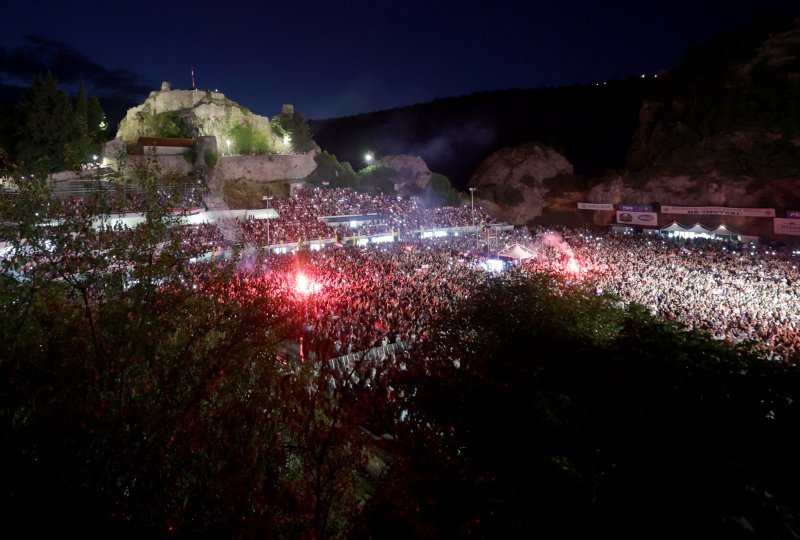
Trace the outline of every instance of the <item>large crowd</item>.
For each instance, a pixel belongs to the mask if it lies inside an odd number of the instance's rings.
[[[398,197],[381,194],[360,193],[348,188],[298,190],[292,197],[275,200],[273,207],[277,214],[276,218],[252,220],[242,223],[245,239],[257,245],[276,245],[282,243],[311,242],[323,239],[397,233],[401,235],[423,229],[465,227],[473,224],[473,209],[469,206],[428,208],[416,197]],[[319,218],[335,216],[361,216],[370,215],[370,219],[332,226]],[[474,220],[476,224],[489,223],[495,221],[479,208],[474,208]]]
[[[665,319],[679,321],[688,327],[706,330],[717,338],[735,342],[753,340],[777,358],[796,357],[800,351],[800,275],[795,254],[789,249],[778,250],[768,245],[759,247],[713,240],[677,240],[658,237],[602,235],[573,231],[564,238],[573,247],[577,259],[587,267],[589,277],[595,281],[598,291],[612,293],[628,301],[643,305],[654,314]]]
[[[525,242],[536,255],[519,266],[529,272],[554,272],[590,286],[599,294],[612,294],[626,302],[641,304],[655,316],[708,332],[715,338],[734,343],[752,341],[772,359],[795,360],[800,354],[800,275],[795,254],[789,250],[724,241],[667,239],[657,235],[624,236],[580,230],[549,231],[542,229],[500,240],[504,244],[512,240]],[[469,297],[471,289],[486,275],[476,262],[476,257],[485,257],[485,244],[476,250],[474,241],[463,236],[385,246],[368,249],[332,249],[313,254],[308,260],[310,276],[326,293],[313,296],[313,307],[307,314],[310,340],[323,342],[325,354],[344,353],[367,348],[382,331],[410,343],[424,336],[428,322],[440,309],[451,307],[456,300]]]
[[[256,245],[266,245],[264,224],[270,223],[270,245],[334,237],[336,232],[319,217],[376,214],[384,217],[361,226],[364,233],[392,232],[398,241],[382,245],[331,247],[317,251],[303,251],[301,268],[295,253],[269,254],[263,267],[240,274],[254,293],[291,288],[299,271],[317,288],[301,297],[303,309],[302,322],[305,348],[322,356],[339,356],[387,343],[413,343],[425,337],[431,318],[468,296],[487,274],[479,263],[491,252],[515,242],[528,246],[535,256],[517,265],[523,272],[550,272],[587,284],[599,294],[611,294],[628,303],[639,303],[657,317],[682,323],[688,328],[705,330],[718,339],[735,343],[753,341],[774,359],[795,360],[800,356],[800,276],[794,251],[728,241],[667,239],[658,235],[619,235],[572,229],[519,228],[492,240],[478,232],[425,239],[418,232],[434,228],[456,228],[473,224],[471,207],[426,208],[414,199],[362,194],[346,189],[304,190],[289,198],[274,201],[278,218],[243,223],[244,239]],[[220,252],[226,240],[214,224],[186,226],[183,246],[192,254]],[[486,223],[492,220],[476,209],[476,222]]]

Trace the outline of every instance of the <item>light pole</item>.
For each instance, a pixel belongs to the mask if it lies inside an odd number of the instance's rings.
[[[474,203],[474,193],[476,189],[475,187],[470,187],[469,189],[471,196],[471,205],[472,223],[473,231],[476,235],[476,247],[478,244],[478,235],[476,229],[475,231],[475,226]]]
[[[267,245],[269,248],[270,242],[270,230],[271,216],[269,216],[267,220]],[[271,196],[265,196],[264,199],[267,203],[267,209],[271,208],[270,207],[270,201],[274,198]]]

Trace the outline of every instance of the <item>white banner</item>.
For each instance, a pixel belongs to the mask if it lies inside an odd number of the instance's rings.
[[[634,225],[650,226],[653,227],[657,226],[657,214],[654,212],[635,212],[617,211],[617,223],[621,223],[625,224]]]
[[[800,219],[776,218],[774,220],[774,233],[781,235],[795,235],[800,236]]]
[[[611,203],[586,203],[578,202],[578,209],[585,210],[600,210],[613,211],[615,206]]]
[[[775,218],[775,210],[771,208],[740,208],[707,206],[696,207],[676,206],[671,206],[661,205],[661,213],[666,214],[705,215],[740,216],[747,217],[756,217]]]

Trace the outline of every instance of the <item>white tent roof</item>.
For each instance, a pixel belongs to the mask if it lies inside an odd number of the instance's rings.
[[[690,232],[698,234],[709,234],[710,230],[698,223],[697,223],[692,226],[689,228],[685,228],[686,232]]]
[[[674,221],[672,223],[667,226],[660,229],[661,231],[668,232],[686,232],[687,230],[686,228]]]
[[[732,230],[721,224],[710,232],[714,234],[722,236],[739,236],[739,233]]]
[[[497,253],[499,257],[510,258],[520,260],[531,258],[535,256],[535,253],[528,249],[518,244],[515,244]]]

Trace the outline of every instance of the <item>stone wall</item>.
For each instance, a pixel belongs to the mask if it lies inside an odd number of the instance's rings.
[[[235,156],[221,156],[216,168],[223,181],[242,179],[261,181],[292,179],[302,179],[311,174],[316,168],[316,163],[314,159],[315,151],[304,154],[279,154]]]
[[[180,155],[159,155],[155,157],[163,174],[171,173],[188,174],[194,170],[194,166],[188,162],[184,156]],[[151,156],[134,155],[128,157],[126,168],[127,173],[133,171],[139,166],[146,165],[147,161]]]
[[[316,152],[310,152],[306,154],[277,154],[234,156],[220,156],[216,166],[212,171],[215,181],[220,182],[242,179],[257,181],[302,180],[312,173],[316,168],[316,163],[314,159]],[[156,156],[131,155],[127,157],[125,171],[130,172],[141,166],[146,164],[148,159],[156,159],[163,174],[169,172],[175,173],[188,174],[197,169],[207,169],[202,157],[204,151],[214,151],[213,143],[199,152],[195,164],[190,164],[183,155],[166,155],[160,154]],[[118,168],[118,162],[112,160],[114,168]]]

